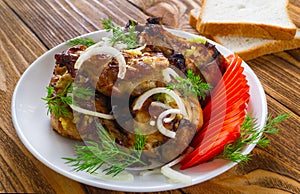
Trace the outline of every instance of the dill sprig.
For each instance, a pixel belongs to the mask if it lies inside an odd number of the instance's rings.
[[[180,83],[172,84],[168,85],[167,88],[172,90],[177,89],[183,92],[184,95],[186,96],[190,94],[196,95],[196,96],[200,98],[205,99],[207,91],[210,89],[211,89],[211,87],[208,83],[204,83],[201,79],[200,76],[196,76],[193,72],[191,69],[187,70],[187,78],[178,77],[174,78]]]
[[[129,27],[127,32],[119,26],[115,26],[112,21],[111,18],[106,19],[108,20],[101,20],[103,27],[107,32],[112,31],[113,33],[113,37],[110,41],[113,46],[116,42],[117,43],[121,42],[127,45],[127,49],[129,49],[134,48],[138,46],[137,41],[137,34],[135,31],[135,23],[132,21],[130,26]]]
[[[267,118],[267,122],[265,126],[262,130],[258,130],[256,126],[257,119],[253,118],[248,115],[245,118],[240,130],[241,132],[241,136],[234,142],[226,145],[223,152],[222,157],[223,158],[229,160],[233,162],[240,162],[240,164],[243,164],[250,160],[252,155],[250,154],[246,155],[241,153],[242,150],[246,145],[255,144],[261,147],[264,147],[269,146],[270,142],[271,141],[267,138],[266,134],[276,134],[279,132],[275,125],[277,125],[286,119],[289,118],[289,114],[282,114],[272,119],[272,115]]]
[[[146,143],[146,137],[138,130],[136,130],[136,136],[135,143],[133,148],[136,153],[137,157],[139,157],[140,159],[142,152],[142,151]]]
[[[76,97],[80,99],[87,99],[89,95],[90,96],[94,95],[93,90],[89,88],[85,88],[76,86],[72,82],[68,82],[62,92],[58,93],[55,92],[55,88],[51,86],[46,87],[47,91],[47,97],[41,99],[46,101],[46,104],[48,108],[47,113],[47,114],[51,113],[56,117],[66,116],[65,117],[71,118],[71,115],[69,109],[69,105],[73,104],[72,100],[72,96],[67,94],[71,93]],[[72,88],[74,87],[75,89]]]
[[[93,90],[92,88],[88,87],[84,87],[80,86],[77,84],[73,83],[73,84],[69,91],[68,92],[68,93],[72,93],[73,95],[74,96],[79,99],[87,100],[88,98],[89,97],[95,95],[95,89]]]
[[[66,95],[72,86],[72,82],[68,82],[65,87],[63,91],[59,93],[56,93],[54,87],[50,86],[47,87],[47,97],[41,99],[46,101],[46,104],[48,108],[47,113],[48,114],[50,113],[57,117],[65,116],[70,118],[71,117],[70,113],[68,109],[69,105],[72,104],[72,97]]]
[[[66,44],[69,46],[83,45],[88,47],[93,45],[97,43],[92,39],[90,38],[74,38],[76,39],[69,40]]]
[[[68,164],[72,163],[75,171],[85,171],[89,173],[94,173],[103,166],[109,166],[102,170],[106,175],[110,175],[115,176],[127,168],[134,164],[138,163],[142,165],[146,165],[141,159],[142,149],[144,148],[146,141],[146,137],[139,133],[136,136],[135,145],[133,146],[132,153],[124,151],[119,149],[114,139],[112,139],[102,125],[97,124],[98,132],[100,143],[98,143],[91,141],[86,141],[86,145],[81,146],[77,145],[75,147],[75,158],[64,158]]]

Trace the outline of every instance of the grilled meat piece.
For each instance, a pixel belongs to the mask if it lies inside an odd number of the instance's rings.
[[[82,52],[86,50],[87,47],[82,45],[78,45],[73,47],[72,47],[67,50],[60,53],[56,54],[55,55],[56,64],[60,67],[66,67],[67,71],[73,76],[71,77],[75,77],[76,73],[76,70],[74,69],[74,65]]]
[[[54,88],[54,95],[61,93],[69,82],[73,82],[77,72],[78,71],[74,69],[74,65],[82,52],[86,50],[87,47],[82,45],[78,45],[55,55],[56,64],[53,72],[53,76],[50,81],[49,85]],[[69,117],[63,116],[58,118],[51,113],[51,122],[53,130],[54,130],[61,135],[70,138],[80,140],[81,138],[75,123],[72,110],[69,108],[67,109]]]
[[[117,75],[119,70],[119,65],[117,60],[113,59],[109,62],[98,58],[102,56],[95,56],[83,64],[85,65],[83,70],[87,75],[88,79],[97,79],[96,88],[99,92],[107,96],[111,96],[113,92],[113,96],[130,95],[137,96],[150,89],[164,85],[158,81],[162,80],[161,74],[161,70],[166,68],[169,66],[169,62],[167,58],[161,53],[151,52],[145,52],[140,55],[132,54],[124,51],[123,53],[127,66],[126,74],[124,79],[118,79]],[[93,80],[94,84],[96,80]]]
[[[158,48],[168,48],[172,50],[176,53],[182,53],[186,60],[185,67],[182,68],[183,72],[187,69],[191,69],[197,75],[201,74],[205,81],[211,85],[215,86],[222,76],[225,70],[225,60],[223,56],[219,53],[215,46],[207,42],[204,44],[192,42],[180,37],[173,34],[164,29],[161,25],[148,24],[145,28],[143,32],[140,33],[140,36],[142,44],[153,45]]]
[[[125,79],[118,79],[119,65],[116,59],[104,54],[95,55],[84,62],[79,70],[74,69],[74,65],[79,56],[87,48],[83,46],[73,47],[61,53],[55,55],[56,63],[54,74],[50,84],[58,92],[62,89],[64,85],[60,84],[63,80],[73,81],[75,79],[80,82],[85,86],[89,86],[95,89],[95,99],[91,99],[77,102],[79,107],[107,114],[113,114],[116,120],[110,120],[98,118],[91,119],[91,117],[81,113],[74,113],[70,108],[69,112],[73,116],[69,118],[62,117],[58,118],[51,116],[53,128],[62,135],[71,138],[97,141],[97,129],[96,121],[101,123],[118,145],[128,149],[134,146],[136,138],[135,130],[138,129],[147,137],[142,156],[143,161],[150,164],[154,160],[159,163],[163,164],[173,159],[183,152],[193,137],[196,132],[203,124],[202,117],[202,110],[197,98],[192,96],[182,97],[186,107],[190,106],[188,112],[190,119],[184,118],[178,114],[170,123],[164,123],[164,127],[177,133],[174,139],[165,136],[157,130],[157,126],[153,123],[157,118],[165,109],[161,107],[153,107],[150,102],[159,101],[158,96],[152,96],[145,102],[140,110],[133,111],[132,107],[136,99],[146,91],[156,87],[166,86],[161,71],[169,67],[180,70],[185,73],[187,69],[193,70],[195,74],[200,76],[213,86],[219,81],[225,69],[223,56],[218,52],[214,46],[209,43],[203,44],[197,43],[178,37],[163,29],[159,19],[150,19],[145,26],[136,25],[136,30],[141,33],[138,34],[142,44],[147,44],[140,54],[131,51],[121,51],[124,57],[127,65]],[[125,29],[130,27],[133,22],[129,22]],[[171,108],[178,108],[176,105]]]

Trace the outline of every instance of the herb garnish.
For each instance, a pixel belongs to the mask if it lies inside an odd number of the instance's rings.
[[[259,130],[255,127],[256,123],[256,119],[251,117],[247,115],[241,127],[241,135],[237,140],[230,144],[227,144],[224,149],[222,156],[222,158],[229,160],[233,162],[241,162],[240,164],[246,163],[246,162],[250,160],[252,155],[251,154],[245,155],[241,153],[242,149],[247,145],[254,144],[256,144],[261,147],[265,147],[269,145],[270,141],[265,134],[274,134],[278,133],[278,129],[275,126],[280,123],[284,120],[290,117],[289,116],[288,114],[282,114],[272,119],[270,115],[267,119],[267,121],[266,126],[261,130]]]
[[[104,29],[108,31],[108,32],[112,30],[113,34],[113,38],[109,41],[112,43],[113,46],[115,43],[121,42],[127,45],[127,49],[129,49],[137,47],[137,35],[135,31],[135,24],[132,20],[131,25],[128,29],[128,32],[124,31],[120,26],[115,26],[112,21],[111,18],[106,19],[108,20],[101,20],[101,22],[103,26]]]
[[[50,86],[47,87],[47,93],[48,93],[46,98],[42,98],[42,100],[45,100],[48,108],[47,114],[51,113],[52,114],[56,117],[66,116],[66,117],[70,118],[71,116],[68,109],[69,105],[72,104],[72,98],[71,96],[67,96],[67,94],[72,86],[72,82],[68,82],[65,87],[63,91],[60,93],[55,93],[55,91],[54,87]]]
[[[204,83],[201,79],[200,76],[196,76],[193,72],[191,69],[187,70],[187,78],[177,77],[175,79],[180,82],[176,84],[171,84],[167,86],[167,88],[172,90],[177,89],[182,90],[185,96],[186,96],[190,94],[193,94],[203,99],[206,97],[206,93],[211,87],[208,83]]]
[[[72,86],[68,92],[68,93],[72,93],[73,96],[79,99],[87,100],[88,98],[89,97],[95,95],[95,88],[94,90],[89,87],[84,87],[80,86],[77,84],[73,83]]]
[[[51,113],[56,117],[66,116],[65,117],[71,118],[71,115],[69,111],[69,105],[73,104],[72,100],[72,96],[68,95],[68,94],[72,93],[73,95],[74,96],[80,99],[87,99],[88,97],[89,96],[94,95],[94,91],[92,89],[88,88],[79,87],[74,85],[73,82],[68,82],[65,87],[63,91],[59,93],[56,93],[54,87],[50,86],[47,87],[47,97],[41,99],[46,101],[46,104],[48,108],[47,113],[47,114]],[[75,88],[77,89],[73,89],[73,87]]]
[[[207,40],[205,37],[196,37],[188,39],[189,42],[199,43],[204,44],[208,41]]]
[[[93,45],[97,43],[92,39],[90,38],[74,38],[76,39],[69,40],[66,44],[69,46],[83,45],[88,47]]]
[[[136,136],[135,145],[133,146],[132,153],[129,153],[118,148],[116,144],[114,139],[112,139],[102,125],[97,124],[100,142],[99,144],[95,142],[91,141],[84,141],[88,145],[81,146],[75,145],[75,152],[76,158],[62,158],[68,161],[65,163],[73,163],[72,165],[75,171],[85,171],[89,173],[95,173],[100,167],[105,166],[109,166],[102,171],[109,175],[115,176],[127,168],[134,164],[138,163],[142,165],[146,165],[141,159],[142,150],[146,142],[146,137],[138,132]]]

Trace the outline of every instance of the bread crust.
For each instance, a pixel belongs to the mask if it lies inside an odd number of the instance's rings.
[[[244,50],[239,51],[235,51],[235,53],[239,55],[243,60],[249,60],[265,55],[280,52],[285,50],[289,50],[293,49],[298,48],[300,47],[300,29],[297,32],[297,36],[299,33],[299,36],[296,37],[292,40],[270,40],[266,42],[259,44],[259,39],[257,40],[258,42],[257,46],[252,47]],[[213,39],[216,42],[225,46],[226,48],[226,43],[222,42],[222,41],[219,36],[214,36]]]
[[[239,51],[232,49],[232,51],[239,55],[243,60],[249,60],[268,54],[279,52],[286,50],[294,49],[300,47],[300,29],[297,29],[296,36],[291,40],[271,40],[265,41],[265,39],[264,38],[264,43],[260,43],[262,39],[258,38],[255,41],[262,44],[257,44],[257,46],[242,50]],[[200,12],[200,8],[198,9],[194,9],[190,11],[190,25],[194,28],[196,28]],[[220,36],[209,36],[210,39],[226,47],[228,47],[228,45],[222,41]],[[242,37],[238,37],[242,40],[244,37],[240,36]]]
[[[198,17],[200,13],[200,9],[201,8],[197,9],[197,8],[190,11],[189,24],[195,29],[196,29],[198,18]]]
[[[203,11],[201,11],[196,24],[196,30],[203,35],[218,36],[242,36],[247,37],[260,38],[280,40],[289,40],[293,39],[296,33],[296,27],[293,23],[289,15],[288,14],[289,19],[293,25],[291,28],[287,27],[283,27],[265,24],[254,23],[238,22],[228,22],[224,23],[218,22],[206,22],[202,21],[203,15]],[[202,0],[202,8],[205,8],[207,0]],[[287,0],[286,9],[285,11],[287,11],[289,5]]]
[[[240,36],[258,38],[272,39],[281,40],[292,40],[294,37],[296,32],[296,28],[283,28],[276,26],[271,26],[263,24],[238,23],[200,23],[201,24],[196,26],[198,26],[197,31],[204,35],[221,36]],[[199,23],[199,19],[198,22]]]

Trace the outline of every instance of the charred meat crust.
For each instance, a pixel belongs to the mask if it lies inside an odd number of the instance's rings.
[[[191,69],[196,75],[200,75],[205,81],[213,86],[215,86],[220,79],[225,70],[225,60],[224,58],[215,47],[215,46],[207,42],[204,44],[192,42],[180,37],[173,34],[164,29],[161,25],[156,25],[150,24],[146,26],[143,32],[141,32],[140,36],[143,43],[149,45],[155,45],[156,48],[165,48],[164,51],[173,50],[172,54],[177,53],[181,53],[187,59],[183,68],[181,64],[183,72],[187,69]],[[168,57],[168,53],[163,53],[166,54]],[[191,50],[192,47],[195,50]]]
[[[86,50],[86,46],[81,45],[77,45],[77,46],[72,47],[67,50],[60,53],[56,54],[55,55],[56,64],[60,67],[66,67],[69,74],[70,73],[73,76],[71,77],[75,77],[76,73],[76,71],[74,68],[74,66],[78,58],[83,51]]]
[[[148,44],[141,56],[135,56],[123,52],[126,62],[130,66],[127,70],[124,82],[116,83],[118,73],[119,65],[116,59],[103,55],[99,57],[108,62],[102,62],[101,70],[95,69],[98,64],[94,64],[90,63],[89,67],[84,69],[80,74],[87,77],[87,82],[92,82],[91,87],[96,89],[95,94],[95,108],[98,112],[107,113],[111,113],[116,109],[122,109],[122,107],[114,107],[110,104],[112,92],[121,100],[123,94],[129,91],[130,99],[130,104],[146,90],[165,85],[161,82],[162,78],[153,76],[153,71],[160,71],[167,67],[172,66],[185,73],[190,68],[196,75],[200,75],[204,80],[214,86],[220,79],[225,70],[225,59],[212,44],[208,43],[202,44],[188,41],[185,39],[175,36],[161,27],[161,19],[157,18],[147,20],[147,24],[143,26],[134,23],[139,34],[142,44]],[[191,129],[197,127],[192,123],[186,119],[175,120],[167,126],[178,133],[177,138],[171,140],[160,133],[155,127],[147,126],[148,130],[153,132],[148,134],[143,159],[146,163],[155,158],[162,162],[166,162],[174,158],[185,150],[180,150],[180,147],[185,148],[192,138],[194,133]],[[70,110],[72,118],[63,120],[52,116],[51,118],[53,129],[63,136],[75,139],[83,139],[81,138],[94,139],[97,137],[95,126],[95,120],[90,120],[80,113],[74,113]],[[55,55],[56,64],[50,85],[55,88],[59,79],[64,75],[69,74],[74,79],[78,73],[74,66],[81,53],[86,50],[86,46],[78,45]],[[115,140],[118,145],[128,147],[132,147],[135,141],[135,134],[127,131],[115,121],[102,119],[98,119]],[[143,129],[146,125],[141,124],[137,126],[129,119],[133,118],[142,121],[138,118],[148,121],[152,119],[148,112],[149,104],[142,108],[144,111],[137,112],[131,111],[129,115],[125,115],[120,119],[130,128],[139,127]],[[143,84],[132,86],[126,82],[135,81]],[[196,49],[191,53],[185,52],[193,47]],[[131,20],[126,26],[127,30],[133,23]],[[157,66],[151,66],[154,64],[147,64],[147,60],[151,63],[155,62]],[[164,110],[156,110],[161,113]]]

